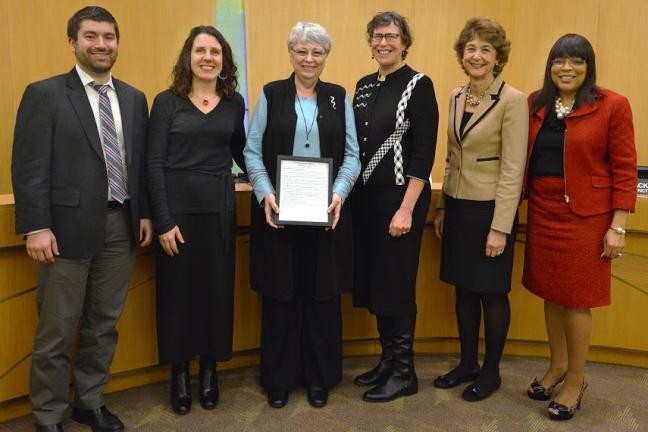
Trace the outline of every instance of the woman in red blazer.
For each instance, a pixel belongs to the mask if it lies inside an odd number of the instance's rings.
[[[534,379],[528,390],[529,397],[538,400],[549,400],[556,385],[563,382],[561,390],[548,407],[549,416],[555,420],[570,420],[579,406],[585,389],[584,370],[591,334],[591,308],[610,305],[611,260],[622,256],[627,213],[634,210],[637,183],[636,156],[632,116],[628,101],[624,96],[596,86],[595,54],[590,43],[580,35],[566,34],[555,43],[548,56],[543,88],[529,96],[530,112],[529,143],[524,192],[529,201],[523,285],[544,300],[545,319],[551,355],[549,368],[540,380]]]

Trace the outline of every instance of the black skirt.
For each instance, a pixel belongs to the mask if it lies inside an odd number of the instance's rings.
[[[398,238],[392,237],[389,233],[389,226],[392,218],[400,206],[406,190],[404,186],[356,186],[351,198],[353,214],[354,249],[354,283],[353,300],[354,306],[368,308],[372,314],[387,316],[400,316],[416,314],[416,280],[422,236],[431,195],[430,189],[426,183],[415,206],[412,217],[412,226],[409,233]]]
[[[502,294],[510,292],[514,249],[518,223],[516,214],[511,234],[507,236],[506,245],[502,255],[495,257],[489,257],[485,255],[486,242],[493,218],[495,201],[479,201],[455,199],[446,195],[446,203],[443,230],[440,276],[441,281],[478,293]]]
[[[156,241],[157,330],[160,364],[176,363],[198,355],[206,356],[219,361],[229,360],[232,355],[233,307],[235,256],[234,250],[236,219],[236,211],[229,211],[226,216],[219,213],[193,214],[171,214],[180,229],[186,244],[179,244],[180,255],[168,257]]]

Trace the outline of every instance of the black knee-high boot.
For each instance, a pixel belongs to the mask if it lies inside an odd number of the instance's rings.
[[[181,415],[187,414],[191,410],[192,400],[190,384],[189,365],[188,361],[184,361],[172,365],[171,372],[171,405],[174,412]]]
[[[415,315],[410,316],[398,317],[393,317],[393,333],[391,338],[393,355],[393,364],[391,374],[381,383],[364,393],[363,399],[368,402],[387,402],[395,399],[401,396],[406,396],[414,394],[418,392],[418,382],[414,367],[413,351],[413,347],[415,320]]]
[[[215,408],[219,401],[219,392],[215,362],[210,358],[203,356],[200,357],[199,380],[199,387],[200,405],[205,409],[211,409]]]
[[[361,386],[374,386],[384,381],[392,373],[393,357],[393,343],[392,338],[393,328],[393,317],[377,316],[377,321],[380,340],[382,351],[379,363],[372,369],[358,376],[354,380],[354,384]]]

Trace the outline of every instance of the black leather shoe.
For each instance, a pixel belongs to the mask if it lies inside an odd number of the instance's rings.
[[[446,389],[453,388],[463,383],[473,381],[479,376],[480,371],[480,367],[478,366],[471,371],[467,374],[460,373],[459,367],[452,370],[446,374],[439,376],[433,381],[433,385],[438,388]]]
[[[48,424],[46,425],[36,424],[36,432],[64,432],[64,430],[61,423],[56,423],[58,424]]]
[[[267,398],[269,406],[273,408],[283,408],[287,404],[289,395],[288,391],[282,390],[268,390]]]
[[[89,425],[93,432],[120,432],[124,430],[124,424],[120,421],[118,417],[113,414],[104,406],[94,409],[87,409],[73,408],[72,419],[76,422]]]
[[[184,415],[191,411],[192,401],[190,382],[189,367],[188,362],[182,362],[172,365],[171,373],[171,405],[174,412],[180,415]]]
[[[322,387],[316,386],[312,386],[307,388],[307,399],[310,405],[316,408],[321,408],[327,405],[328,399],[328,391]]]
[[[474,402],[480,401],[487,398],[500,388],[501,384],[501,379],[498,375],[493,383],[487,384],[483,384],[476,382],[466,387],[462,393],[462,397],[465,401]]]
[[[200,361],[199,380],[199,388],[200,404],[202,408],[210,410],[215,408],[219,401],[219,390],[216,371],[214,366],[214,362],[209,359],[201,359]]]

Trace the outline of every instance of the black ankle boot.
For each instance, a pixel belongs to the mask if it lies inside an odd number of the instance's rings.
[[[192,401],[190,384],[189,365],[187,361],[184,362],[173,364],[171,370],[171,405],[174,412],[181,415],[187,414],[191,409]]]
[[[391,317],[385,317],[377,316],[378,327],[382,352],[379,363],[372,369],[354,378],[354,384],[361,386],[374,386],[383,382],[390,375],[392,371],[394,355],[393,352],[393,343],[391,339],[392,329],[389,321]]]
[[[393,351],[394,358],[392,371],[385,381],[364,393],[363,399],[368,402],[387,402],[402,396],[412,395],[418,392],[418,380],[414,369],[413,352],[413,345],[415,318],[415,317],[400,317],[395,320],[394,336],[392,337]]]
[[[205,409],[211,409],[215,408],[219,400],[219,392],[216,369],[215,366],[214,361],[208,358],[202,357],[200,358],[199,381],[199,387],[200,405]]]

